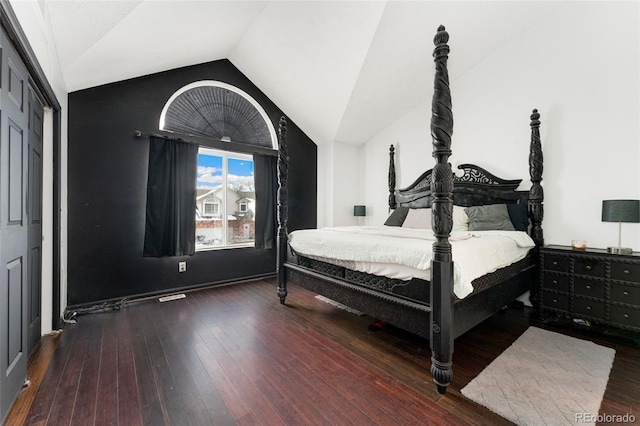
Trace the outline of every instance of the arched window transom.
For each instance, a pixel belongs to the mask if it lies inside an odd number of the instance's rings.
[[[191,135],[207,137],[229,142],[260,146],[272,149],[277,149],[277,139],[275,131],[264,109],[250,96],[238,88],[219,81],[197,81],[181,88],[168,100],[161,114],[159,128],[162,130]]]

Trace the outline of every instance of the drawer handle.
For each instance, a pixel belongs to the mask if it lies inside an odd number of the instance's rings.
[[[553,280],[553,283],[556,284],[559,282],[557,280]]]
[[[558,265],[558,262],[557,261],[553,261],[553,265]]]
[[[586,268],[587,270],[591,270],[592,268],[592,266],[591,265],[587,265]]]
[[[626,296],[630,295],[629,294],[629,292],[627,291],[623,291],[623,295]]]
[[[591,288],[590,284],[589,286],[588,284],[586,287],[587,290],[590,290]]]
[[[629,318],[630,317],[629,314],[625,313],[624,314],[623,316],[626,318]]]
[[[586,308],[587,310],[591,310],[591,306],[587,306]]]
[[[553,299],[553,303],[558,303],[558,300],[557,299]]]

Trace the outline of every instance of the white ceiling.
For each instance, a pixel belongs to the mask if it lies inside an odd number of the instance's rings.
[[[247,76],[318,144],[335,141],[360,145],[413,108],[431,97],[433,81],[432,40],[438,26],[443,23],[451,35],[450,78],[454,80],[557,7],[560,2],[522,1],[187,1],[142,0],[130,1],[87,0],[39,0],[49,16],[64,80],[69,92],[103,84],[175,68],[227,58]]]

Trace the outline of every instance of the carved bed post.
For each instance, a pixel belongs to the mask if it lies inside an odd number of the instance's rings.
[[[535,244],[536,244],[535,253],[537,255],[539,248],[544,245],[543,231],[541,225],[543,218],[543,204],[544,196],[543,189],[541,185],[543,170],[543,156],[539,131],[540,123],[539,119],[541,114],[534,108],[530,117],[531,137],[529,159],[529,171],[532,185],[529,191],[528,205],[529,215],[531,226],[529,233]],[[542,276],[538,276],[536,280],[531,284],[530,295],[530,300],[533,306],[539,309],[540,303],[542,296],[540,292],[541,286],[537,286]]]
[[[452,227],[453,199],[453,174],[448,159],[451,154],[451,138],[453,130],[453,121],[447,64],[449,49],[448,43],[449,35],[441,24],[434,39],[435,48],[433,53],[436,70],[432,103],[431,131],[433,142],[433,156],[436,161],[432,174],[432,226],[436,240],[433,246],[433,256],[431,264],[432,277],[431,282],[431,314],[430,343],[432,351],[431,372],[439,393],[444,394],[452,379],[453,327],[453,263],[449,237]]]
[[[287,231],[288,209],[288,193],[287,189],[288,169],[288,158],[286,134],[287,130],[287,124],[286,119],[283,115],[279,121],[278,138],[278,150],[277,173],[278,184],[277,199],[277,221],[278,225],[277,236],[277,268],[276,270],[278,282],[278,295],[281,304],[284,304],[287,294],[286,272],[284,265],[287,253],[288,235]]]
[[[531,137],[529,161],[529,169],[532,185],[529,194],[528,208],[532,226],[531,225],[530,235],[538,247],[544,245],[543,230],[541,225],[543,218],[543,204],[544,196],[543,189],[541,185],[543,170],[543,156],[539,130],[540,124],[539,120],[540,116],[537,109],[534,109],[530,117],[531,121]]]
[[[389,207],[389,211],[396,209],[397,206],[395,194],[396,179],[395,168],[395,149],[392,143],[389,149],[389,169],[388,180],[389,196],[388,203]]]

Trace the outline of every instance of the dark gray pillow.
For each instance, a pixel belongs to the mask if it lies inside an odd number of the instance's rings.
[[[402,226],[405,219],[409,210],[409,207],[397,207],[391,214],[385,222],[384,225],[391,226]]]
[[[514,227],[517,231],[527,231],[529,225],[528,208],[527,204],[507,204],[508,213],[512,223]]]
[[[497,230],[516,231],[511,221],[506,204],[493,204],[495,205],[476,206],[465,208],[466,213],[469,218],[469,231]]]

